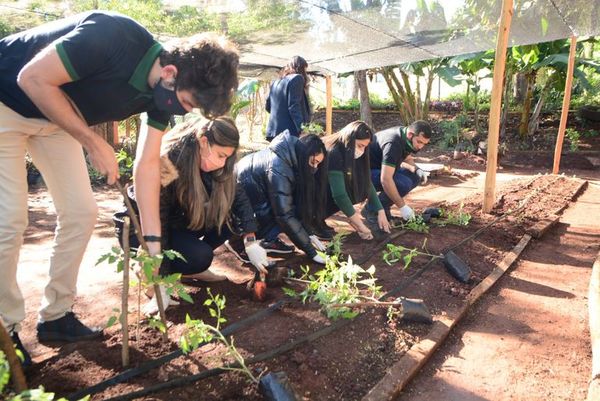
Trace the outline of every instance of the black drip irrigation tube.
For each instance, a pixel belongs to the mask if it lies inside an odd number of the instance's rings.
[[[178,378],[137,391],[104,400],[105,401],[122,401],[131,400],[161,391],[171,389],[222,374],[228,371],[232,368],[239,367],[239,364],[231,364],[223,367],[210,369],[197,374]],[[331,324],[310,334],[266,352],[247,359],[245,363],[250,364],[261,362],[276,357],[293,349],[301,345],[315,340],[349,324],[352,320],[346,319],[338,320]],[[409,286],[433,265],[437,258],[432,258],[406,280],[379,298],[379,300],[383,300],[391,296],[395,295]],[[500,216],[484,226],[468,237],[458,243],[447,249],[449,251],[457,248],[472,239],[491,226],[507,216],[516,212],[520,208]]]
[[[239,366],[238,364],[231,364],[218,368],[213,368],[197,374],[178,378],[134,392],[103,400],[106,401],[123,401],[136,399],[156,392],[178,387],[227,372]],[[246,364],[258,363],[276,357],[301,345],[315,340],[349,324],[352,320],[339,320],[308,335],[266,352],[247,359]],[[522,210],[533,195],[553,183],[549,183],[545,187],[537,189],[534,193],[523,199],[518,207],[499,216],[470,235],[445,250],[447,252],[454,250],[480,235],[483,231],[505,218]],[[409,286],[418,278],[429,269],[438,258],[432,258],[418,269],[415,273],[400,284],[379,298],[379,300],[383,300],[398,293]],[[267,309],[256,314],[242,321],[236,323],[223,330],[224,334],[229,335],[233,332],[224,333],[234,325],[240,325],[238,329],[254,320],[258,320],[257,316],[262,314],[266,315],[283,305],[286,301],[280,301]],[[116,384],[147,371],[173,358],[173,357],[161,363],[114,383]],[[389,236],[376,245],[376,249],[385,241],[389,241]],[[127,372],[108,380],[111,381]],[[164,360],[165,356],[154,361]],[[369,256],[363,263],[370,260]],[[400,232],[396,237],[404,233]],[[113,384],[108,384],[105,388]],[[67,399],[72,400],[71,396]]]
[[[184,355],[182,349],[178,349],[170,353],[159,358],[145,362],[134,368],[129,369],[119,374],[97,384],[67,396],[66,399],[70,401],[80,400],[83,397],[101,392],[110,387],[138,376],[162,365],[178,357]],[[288,300],[281,300],[266,308],[244,319],[230,325],[222,330],[222,333],[225,337],[231,335],[243,328],[269,315],[275,311],[280,309]],[[203,343],[198,346],[206,345],[208,343]]]

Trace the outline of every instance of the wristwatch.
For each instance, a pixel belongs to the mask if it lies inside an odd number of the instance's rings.
[[[244,244],[246,244],[251,243],[256,241],[256,239],[255,235],[249,235],[243,238],[245,239],[243,240]]]

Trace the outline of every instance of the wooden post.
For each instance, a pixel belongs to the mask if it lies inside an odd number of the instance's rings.
[[[331,76],[327,74],[326,79],[326,127],[325,132],[326,130],[326,136],[332,134],[332,83]]]
[[[555,148],[552,174],[558,174],[563,143],[569,109],[574,69],[575,54],[577,39],[574,35],[571,38],[570,50],[564,95],[560,122],[557,140]]]
[[[112,135],[113,133],[112,142],[113,146],[115,146],[119,144],[119,122],[117,121],[113,121],[112,124]]]
[[[503,86],[508,39],[513,12],[513,0],[503,0],[501,22],[499,26],[498,33],[493,76],[493,84],[491,96],[491,104],[489,122],[486,177],[485,182],[483,205],[483,213],[489,213],[493,206],[495,198],[495,192],[497,161],[499,136],[500,120]]]

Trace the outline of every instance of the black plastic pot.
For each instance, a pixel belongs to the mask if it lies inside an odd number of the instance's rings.
[[[466,283],[469,281],[471,273],[471,269],[467,266],[465,262],[460,259],[453,251],[448,251],[445,255],[444,253],[443,263],[447,270],[453,277],[462,282]]]
[[[289,269],[285,266],[277,266],[274,264],[267,266],[268,274],[266,277],[267,283],[270,287],[274,287],[283,285],[283,279],[288,277],[288,273]]]
[[[399,302],[401,304],[402,310],[401,320],[406,321],[414,322],[431,324],[433,320],[431,315],[423,301],[419,299],[408,299],[401,297],[396,299],[396,302]]]
[[[263,395],[265,400],[270,401],[297,401],[297,397],[292,389],[286,374],[283,372],[271,372],[261,377],[259,384],[259,389]]]
[[[423,212],[423,214],[427,214],[428,215],[432,218],[437,218],[441,217],[441,211],[439,208],[433,207],[427,207]]]

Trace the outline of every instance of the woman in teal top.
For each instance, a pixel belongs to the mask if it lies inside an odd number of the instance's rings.
[[[377,218],[378,228],[386,232],[390,232],[390,226],[370,177],[370,171],[369,152],[365,152],[373,136],[371,128],[365,123],[361,121],[355,121],[350,123],[337,133],[322,139],[328,151],[328,165],[329,191],[327,210],[328,216],[340,210],[349,218],[349,222],[362,239],[373,239],[372,230],[367,226],[354,206],[368,198],[368,202],[373,206],[372,210],[377,210]]]

